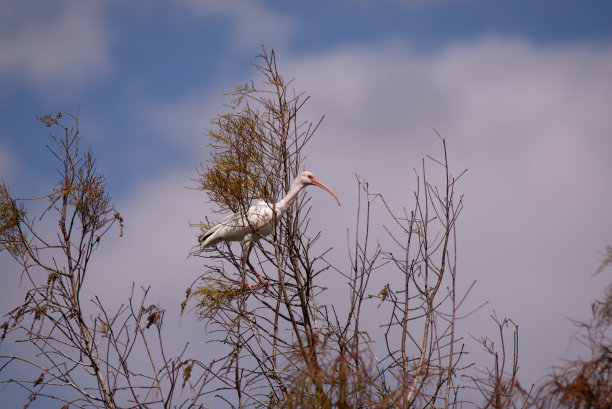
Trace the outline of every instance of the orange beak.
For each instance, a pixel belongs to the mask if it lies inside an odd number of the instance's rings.
[[[338,198],[334,192],[328,187],[317,179],[313,177],[311,181],[311,184],[319,187],[325,190],[331,194],[336,200],[339,206],[341,205],[341,204]]]

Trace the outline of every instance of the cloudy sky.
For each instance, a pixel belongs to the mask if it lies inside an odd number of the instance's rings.
[[[352,228],[356,196],[355,173],[368,180],[372,189],[385,195],[398,210],[406,203],[414,184],[413,169],[424,155],[441,153],[433,127],[447,140],[453,170],[469,169],[460,186],[466,206],[459,225],[459,274],[465,284],[477,280],[472,303],[490,302],[468,325],[487,327],[489,313],[512,317],[519,325],[521,339],[520,366],[526,383],[534,381],[562,359],[575,357],[580,349],[571,337],[577,332],[568,320],[588,317],[590,302],[599,296],[610,275],[593,276],[606,245],[612,244],[612,27],[610,2],[435,0],[342,0],[301,2],[184,0],[172,2],[149,0],[96,2],[3,0],[0,4],[0,175],[17,197],[40,197],[54,180],[56,165],[45,147],[49,135],[34,121],[34,114],[80,110],[80,128],[86,145],[93,148],[113,199],[127,222],[124,239],[108,236],[89,284],[103,297],[126,297],[131,282],[152,286],[152,297],[165,305],[180,304],[184,290],[200,272],[198,260],[185,258],[196,234],[187,223],[212,215],[203,195],[188,189],[197,166],[208,159],[206,131],[215,115],[225,112],[226,94],[239,84],[259,77],[251,64],[263,45],[276,51],[280,70],[286,78],[295,78],[295,88],[312,96],[302,119],[326,118],[309,146],[307,167],[337,192],[344,204],[339,210],[327,196],[313,192],[314,221],[337,253],[343,251],[347,228]],[[18,301],[18,270],[5,255],[0,255],[2,309]],[[333,222],[322,223],[333,211]]]

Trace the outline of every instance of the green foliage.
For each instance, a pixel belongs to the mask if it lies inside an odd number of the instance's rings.
[[[18,206],[15,200],[11,198],[6,186],[3,181],[0,185],[0,250],[6,250],[15,256],[22,254],[25,249],[25,238],[21,230],[20,223],[26,213],[23,205]]]
[[[41,116],[35,114],[35,118],[40,122],[43,127],[50,127],[58,123],[58,121],[62,116],[63,114],[59,111],[56,115],[50,114],[41,115]]]
[[[209,198],[223,208],[227,208],[236,213],[244,201],[253,197],[270,198],[271,193],[265,182],[266,176],[262,165],[264,164],[263,147],[269,143],[260,124],[261,119],[256,113],[246,110],[239,113],[229,113],[220,116],[212,123],[217,127],[209,132],[211,156],[210,165],[200,171],[199,188],[208,192]]]
[[[595,301],[592,305],[593,312],[595,316],[602,320],[608,320],[612,322],[612,283],[604,290],[604,296],[599,300]],[[612,246],[606,246],[606,252],[605,257],[597,271],[598,274],[603,271],[607,267],[612,266]]]
[[[206,191],[211,201],[217,204],[221,211],[230,210],[235,213],[245,210],[253,198],[273,201],[286,192],[292,179],[297,175],[302,161],[301,150],[316,130],[320,121],[316,124],[309,122],[297,123],[297,113],[308,99],[288,90],[289,82],[285,82],[277,71],[274,52],[267,54],[265,50],[258,57],[263,63],[254,65],[263,77],[262,84],[257,86],[253,83],[239,86],[229,94],[233,99],[230,106],[231,112],[218,115],[212,122],[213,128],[208,131],[211,156],[206,166],[202,166],[198,173],[197,185],[200,190]]]
[[[207,282],[207,285],[201,286],[192,292],[190,296],[197,299],[198,303],[197,307],[200,317],[209,319],[215,316],[217,312],[239,297],[242,293],[242,288],[230,285],[226,280],[216,279],[212,279]]]
[[[63,222],[73,219],[64,211],[68,211],[78,218],[83,233],[93,233],[118,221],[120,225],[121,235],[123,231],[123,220],[113,206],[109,195],[106,190],[106,183],[103,174],[97,169],[95,158],[91,150],[84,152],[80,149],[80,135],[78,127],[78,116],[67,113],[63,114],[74,121],[74,126],[63,125],[59,120],[64,115],[60,112],[54,117],[49,115],[35,117],[47,127],[51,127],[63,133],[62,137],[51,135],[57,146],[48,148],[60,163],[58,170],[60,177],[48,197],[51,202],[50,208],[55,208],[60,214],[64,213]]]
[[[103,175],[97,172],[95,165],[95,160],[90,150],[83,156],[77,158],[77,166],[58,183],[50,197],[53,202],[65,197],[67,199],[67,203],[75,209],[81,221],[84,226],[90,226],[92,230],[96,229],[110,210],[110,199],[105,190],[105,180]]]

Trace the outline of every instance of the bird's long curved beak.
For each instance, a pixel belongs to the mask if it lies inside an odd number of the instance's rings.
[[[341,205],[341,204],[338,198],[334,192],[328,187],[317,179],[313,177],[312,181],[311,179],[311,184],[319,187],[325,190],[331,194],[336,200],[339,206]]]

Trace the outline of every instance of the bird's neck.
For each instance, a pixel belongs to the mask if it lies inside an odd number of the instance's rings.
[[[287,210],[291,204],[295,199],[300,191],[304,186],[304,185],[300,183],[296,180],[291,186],[286,196],[278,202],[275,205],[277,216],[278,217],[282,216]]]

